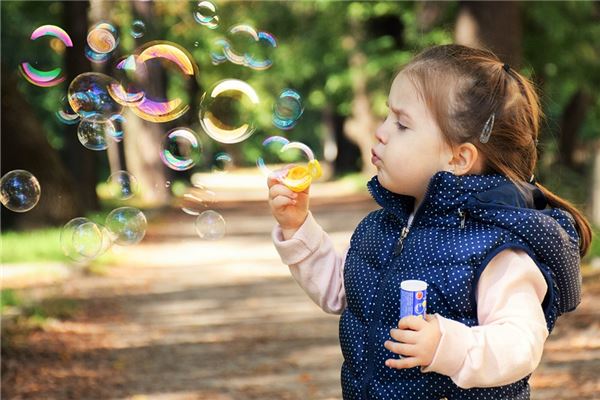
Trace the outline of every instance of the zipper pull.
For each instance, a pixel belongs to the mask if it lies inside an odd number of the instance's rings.
[[[404,227],[403,227],[399,240],[394,250],[394,256],[398,255],[402,252],[403,248],[403,243],[406,237],[408,236],[409,230],[408,226]]]
[[[464,229],[465,225],[466,216],[466,212],[462,211],[459,207],[458,212],[460,219],[461,217],[460,229]]]

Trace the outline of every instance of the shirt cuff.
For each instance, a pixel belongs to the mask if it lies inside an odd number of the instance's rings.
[[[435,313],[440,329],[441,337],[432,361],[427,367],[421,367],[421,373],[434,372],[448,376],[452,376],[457,373],[464,363],[469,348],[470,328],[462,323],[449,319],[443,317]]]
[[[309,210],[306,220],[290,239],[284,240],[280,225],[277,225],[272,232],[272,239],[276,249],[281,257],[282,262],[288,265],[292,265],[297,264],[306,258],[317,250],[322,242],[324,233],[322,228],[316,221]]]

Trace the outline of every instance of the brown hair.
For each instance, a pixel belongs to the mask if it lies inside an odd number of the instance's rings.
[[[419,94],[440,128],[446,142],[451,145],[469,142],[475,145],[485,160],[485,172],[495,172],[506,176],[521,190],[533,174],[538,159],[537,148],[540,120],[544,117],[534,84],[515,70],[507,66],[491,51],[452,44],[431,47],[418,54],[402,70],[418,89]],[[579,244],[581,257],[587,253],[592,237],[590,224],[580,211],[570,202],[558,196],[540,184],[535,183],[548,199],[549,205],[569,212],[574,218],[580,239]],[[494,113],[494,121],[489,141],[481,144],[479,137],[486,122]]]

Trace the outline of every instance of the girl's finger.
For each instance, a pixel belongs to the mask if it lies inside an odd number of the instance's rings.
[[[282,196],[278,196],[274,198],[271,201],[272,206],[276,209],[281,208],[288,206],[295,205],[296,201],[288,197]]]
[[[419,361],[417,358],[413,357],[407,357],[409,358],[395,359],[390,359],[386,360],[385,365],[391,368],[401,369],[410,368],[416,367],[419,366]]]
[[[390,332],[390,336],[397,341],[400,342],[411,344],[415,344],[417,341],[418,337],[418,333],[412,330],[391,329]]]
[[[392,352],[403,356],[404,357],[415,356],[416,347],[415,345],[402,343],[391,341],[387,341],[383,344],[385,348]]]
[[[283,196],[291,198],[296,198],[299,196],[298,195],[288,188],[283,185],[273,185],[269,190],[269,196],[270,198],[274,198],[278,196]]]
[[[402,318],[398,323],[398,328],[401,329],[419,330],[423,328],[427,323],[422,317],[412,315]]]

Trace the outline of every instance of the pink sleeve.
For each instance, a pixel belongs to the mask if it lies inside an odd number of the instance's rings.
[[[290,240],[284,240],[282,234],[280,226],[273,228],[272,237],[275,246],[283,262],[289,266],[292,276],[314,302],[327,313],[340,314],[346,308],[346,298],[343,283],[343,268],[346,254],[338,255],[335,250],[331,239],[318,224],[310,212],[305,222]]]
[[[469,327],[461,323],[436,315],[442,335],[432,362],[429,366],[421,368],[422,372],[436,372],[450,377],[456,385],[462,388],[499,386],[515,382],[531,373],[539,364],[548,332],[541,304],[548,288],[545,279],[533,260],[522,250],[507,249],[501,252],[492,259],[484,270],[478,283],[477,296],[479,326]]]

